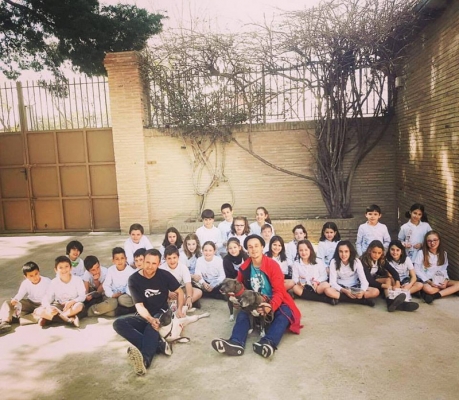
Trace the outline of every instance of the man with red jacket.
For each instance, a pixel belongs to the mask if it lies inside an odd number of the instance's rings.
[[[287,327],[292,332],[299,334],[301,326],[300,324],[301,314],[295,303],[284,287],[284,276],[278,263],[273,259],[263,255],[263,251],[265,244],[264,239],[257,235],[249,235],[244,242],[244,247],[248,250],[249,258],[243,263],[238,272],[237,280],[244,284],[245,288],[258,292],[270,299],[268,303],[261,303],[257,311],[263,316],[273,313],[273,319],[265,336],[253,345],[253,350],[258,354],[266,358],[272,357]],[[239,312],[230,339],[216,339],[212,341],[212,346],[217,352],[231,356],[240,356],[244,353],[244,349],[250,325],[250,316],[244,312]]]

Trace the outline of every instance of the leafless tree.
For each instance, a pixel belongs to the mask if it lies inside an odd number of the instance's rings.
[[[417,15],[413,10],[414,0],[328,0],[313,8],[287,13],[275,20],[256,26],[250,34],[232,35],[211,33],[181,32],[171,36],[152,52],[156,59],[148,62],[150,71],[160,68],[172,68],[173,74],[201,74],[204,78],[202,88],[192,87],[192,96],[184,96],[187,79],[180,79],[161,86],[160,97],[169,98],[168,102],[152,99],[162,111],[174,116],[170,124],[200,135],[201,142],[203,135],[233,140],[239,146],[265,164],[282,172],[313,181],[320,190],[330,217],[351,217],[351,187],[357,169],[369,152],[380,142],[392,120],[396,96],[394,84],[397,65],[403,56],[405,47],[415,29]],[[256,66],[263,67],[263,73],[282,77],[291,82],[290,90],[308,90],[313,96],[315,127],[312,144],[305,149],[316,160],[312,175],[299,174],[285,169],[260,156],[250,142],[247,148],[230,136],[230,129],[236,123],[257,121],[257,112],[276,95],[263,86],[263,76],[251,73]],[[229,108],[222,100],[220,90],[227,89],[229,83],[234,97]],[[226,81],[219,89],[210,80],[213,76]],[[225,135],[214,135],[216,128],[225,130]],[[160,78],[149,77],[159,86]]]

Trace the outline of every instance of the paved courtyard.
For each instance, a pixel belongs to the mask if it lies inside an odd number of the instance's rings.
[[[229,322],[226,304],[221,301],[203,300],[200,312],[209,311],[211,316],[186,327],[184,333],[191,338],[191,343],[174,345],[172,357],[157,356],[144,378],[136,376],[127,362],[126,351],[128,344],[113,331],[111,318],[82,319],[80,329],[64,326],[52,326],[41,330],[37,325],[18,327],[11,333],[0,337],[0,377],[1,399],[112,399],[125,399],[134,396],[138,399],[286,399],[457,399],[459,395],[459,297],[454,296],[434,302],[431,306],[422,303],[415,313],[387,312],[383,301],[379,299],[375,308],[345,304],[335,306],[298,300],[304,326],[301,335],[286,334],[272,360],[265,360],[252,352],[250,344],[258,338],[250,336],[245,356],[233,358],[221,356],[211,349],[210,342],[215,337],[229,337],[233,324]],[[0,300],[4,301],[14,295],[22,279],[21,267],[24,262],[32,260],[39,264],[43,276],[54,277],[53,261],[56,256],[64,254],[66,243],[73,239],[82,241],[84,248],[83,257],[92,254],[98,256],[103,265],[110,266],[111,248],[122,245],[126,237],[118,234],[84,234],[75,236],[0,236]],[[151,235],[153,245],[159,247],[163,236]]]

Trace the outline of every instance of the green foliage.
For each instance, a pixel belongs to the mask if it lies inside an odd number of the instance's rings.
[[[141,50],[152,35],[159,33],[162,27],[162,15],[149,13],[145,10],[130,5],[100,6],[98,0],[0,0],[0,70],[10,79],[18,78],[22,70],[40,71],[47,69],[53,72],[56,76],[60,75],[59,69],[65,62],[70,61],[74,69],[90,76],[106,74],[102,63],[106,53],[135,50]]]

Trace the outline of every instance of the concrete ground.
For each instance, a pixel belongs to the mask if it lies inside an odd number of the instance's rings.
[[[250,346],[257,338],[250,335],[244,357],[224,357],[212,350],[210,343],[213,338],[230,336],[233,323],[229,322],[226,304],[221,301],[203,300],[201,312],[208,311],[212,315],[185,328],[184,334],[192,339],[188,344],[174,344],[172,357],[158,355],[144,378],[136,376],[127,362],[126,351],[129,344],[114,332],[111,318],[83,319],[79,329],[65,326],[53,326],[42,329],[35,325],[16,327],[13,332],[0,337],[0,381],[1,399],[112,399],[124,399],[134,396],[138,399],[286,399],[459,399],[459,354],[458,349],[459,327],[459,297],[453,296],[427,305],[422,303],[417,311],[412,313],[400,312],[388,313],[383,301],[379,299],[375,308],[347,304],[331,305],[296,300],[303,315],[302,322],[304,327],[300,336],[286,333],[273,359],[266,360],[253,353]],[[53,258],[65,253],[65,244],[72,239],[80,240],[85,247],[83,255],[96,254],[104,265],[110,265],[110,248],[123,244],[126,237],[114,234],[87,234],[74,236],[0,236],[0,300],[4,301],[14,295],[22,279],[20,268],[24,262],[32,260],[38,263],[44,276],[54,277]],[[153,234],[150,238],[155,246],[160,246],[161,237]]]

